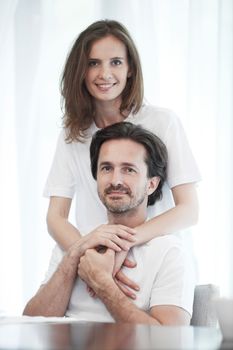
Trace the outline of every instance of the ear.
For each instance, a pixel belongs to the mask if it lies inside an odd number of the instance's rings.
[[[147,194],[150,195],[156,190],[159,184],[160,180],[161,179],[157,176],[156,176],[154,177],[153,177],[149,179],[148,180]]]

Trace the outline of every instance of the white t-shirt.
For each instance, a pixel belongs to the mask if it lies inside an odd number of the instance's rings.
[[[58,140],[56,152],[43,194],[48,197],[53,196],[72,198],[76,195],[76,199],[75,218],[77,226],[81,233],[88,232],[89,227],[96,227],[107,221],[106,209],[98,198],[96,181],[92,177],[90,166],[89,148],[92,136],[98,129],[93,122],[88,131],[89,136],[85,143],[78,142],[74,142],[67,144],[65,141],[65,130],[62,131]],[[200,180],[200,175],[183,129],[179,120],[174,113],[166,109],[158,108],[148,105],[144,105],[136,115],[131,114],[124,120],[141,125],[157,135],[165,143],[168,153],[168,174],[167,181],[163,187],[163,199],[148,207],[148,219],[162,213],[174,206],[173,198],[171,192],[171,188],[180,184],[196,182]]]
[[[128,256],[133,261],[137,262],[136,268],[129,268],[123,267],[122,271],[132,280],[139,284],[141,290],[137,294],[137,299],[133,302],[142,310],[149,311],[151,307],[158,305],[173,305],[181,307],[187,311],[192,315],[193,297],[195,282],[195,275],[192,261],[183,246],[181,239],[173,235],[168,235],[154,239],[147,243],[137,247],[132,248]],[[83,321],[114,322],[114,320],[100,299],[92,298],[88,293],[85,284],[79,277],[74,285],[66,316],[70,317],[74,317],[78,320]],[[56,270],[64,254],[57,244],[53,251],[48,271],[43,284],[47,282]]]

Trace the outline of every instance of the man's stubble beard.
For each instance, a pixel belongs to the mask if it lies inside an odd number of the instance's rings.
[[[113,214],[124,214],[136,208],[143,203],[144,200],[147,194],[146,189],[146,184],[143,192],[138,199],[133,196],[131,191],[129,191],[123,196],[127,196],[130,198],[130,202],[124,203],[124,199],[119,199],[119,196],[116,195],[116,199],[109,199],[108,201],[108,197],[107,197],[110,192],[110,190],[105,190],[103,195],[101,195],[98,190],[98,193],[101,200],[101,201],[109,212]],[[111,196],[114,198],[114,195]]]

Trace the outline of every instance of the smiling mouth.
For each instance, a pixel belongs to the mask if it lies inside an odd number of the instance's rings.
[[[107,194],[111,196],[117,196],[126,195],[129,193],[126,191],[114,191],[107,193]]]
[[[102,91],[106,91],[110,89],[117,84],[115,83],[113,83],[109,84],[111,83],[107,83],[105,84],[95,84],[99,90],[100,89]]]

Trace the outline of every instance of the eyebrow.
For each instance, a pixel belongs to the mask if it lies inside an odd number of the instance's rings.
[[[119,164],[122,166],[124,166],[133,167],[137,169],[138,169],[137,165],[136,165],[133,163],[128,162],[124,162]],[[100,165],[98,166],[111,165],[112,167],[113,163],[109,161],[104,161],[98,164]]]
[[[110,60],[114,60],[117,59],[121,60],[125,60],[125,58],[123,57],[113,57],[111,58],[110,59]],[[91,60],[96,61],[101,61],[101,59],[92,57],[89,57],[90,62]]]

